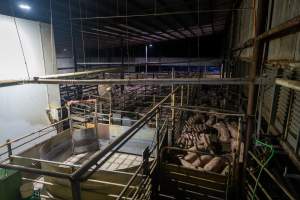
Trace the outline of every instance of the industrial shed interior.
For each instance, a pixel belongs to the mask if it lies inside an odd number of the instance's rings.
[[[0,0],[0,200],[47,200],[141,200],[252,199],[300,199],[300,0],[42,0]]]

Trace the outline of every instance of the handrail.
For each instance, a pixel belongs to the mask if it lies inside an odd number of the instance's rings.
[[[241,113],[225,113],[221,112],[207,111],[200,110],[187,108],[183,107],[173,106],[163,106],[161,107],[168,108],[179,110],[186,111],[195,112],[209,114],[215,115],[219,115],[230,116],[245,117],[245,114]]]
[[[120,68],[103,68],[101,69],[88,71],[76,72],[60,74],[44,75],[46,76],[33,77],[36,79],[46,79],[63,78],[73,78],[79,76],[95,74],[99,73],[115,71],[122,69]]]
[[[42,170],[40,169],[27,167],[18,165],[10,164],[4,164],[0,163],[0,168],[10,169],[19,170],[23,172],[33,173],[36,174],[50,176],[60,178],[70,179],[70,174],[57,172],[53,171]]]
[[[133,136],[149,121],[150,121],[154,114],[152,114],[138,127],[127,137],[126,137],[120,141],[121,142],[117,144],[116,147],[112,147],[114,148],[110,151],[106,152],[104,156],[102,157],[105,157],[100,163],[96,162],[97,163],[93,164],[97,166],[88,174],[83,177],[81,175],[81,180],[85,180],[89,177],[99,168],[119,149]],[[110,146],[109,144],[106,148]],[[94,155],[97,154],[96,152]],[[75,173],[74,171],[73,175]],[[119,137],[116,139],[117,140]],[[111,154],[108,154],[109,153]]]
[[[130,186],[138,175],[141,170],[143,166],[143,162],[135,172],[134,174],[128,182],[125,188],[123,188],[123,189],[119,195],[118,196],[117,200],[121,200],[119,199],[124,198],[123,196],[128,189],[128,188],[132,187]],[[150,168],[150,174],[153,173],[154,168],[156,163],[156,158],[151,165]],[[133,200],[134,198],[134,197],[138,191],[139,189],[138,187],[136,191],[136,192],[133,196]]]
[[[192,84],[199,85],[218,85],[222,84],[227,85],[245,85],[249,84],[249,79],[241,78],[225,78],[221,79],[203,78],[169,78],[165,79],[148,78],[144,79],[89,79],[85,80],[81,79],[79,80],[63,79],[50,79],[24,80],[23,83],[26,84],[61,84],[84,85],[91,85],[104,84],[111,85],[115,84],[124,85],[136,84],[151,85],[171,85],[175,84],[188,85],[186,84],[194,85]]]
[[[160,102],[155,106],[132,126],[125,132],[104,149],[102,151],[98,152],[91,156],[91,158],[72,174],[72,178],[74,179],[78,179],[87,171],[109,152],[113,150],[114,150],[118,149],[113,149],[118,146],[122,141],[130,139],[133,135],[132,132],[134,132],[137,128],[141,128],[140,125],[144,123],[145,119],[146,120],[154,114],[155,114],[155,112],[167,99],[171,97],[171,95],[175,93],[179,88],[178,86],[174,91],[169,94]]]
[[[71,174],[52,171],[48,171],[31,167],[17,165],[9,163],[0,163],[0,167],[2,168],[19,170],[25,172],[42,175],[66,179],[70,180],[72,187],[72,193],[74,199],[80,199],[80,189],[77,188],[80,183],[80,181],[87,180],[89,176],[95,172],[99,167],[131,138],[147,123],[157,114],[157,112],[161,107],[171,96],[177,92],[180,87],[178,87],[170,93],[162,100],[158,103],[148,112],[144,115],[132,126],[103,150],[98,152],[91,156],[87,162],[83,163],[79,168],[75,167],[75,171]],[[45,135],[43,132],[50,128],[54,128],[58,125],[66,121],[70,120],[70,117],[60,121],[40,130],[26,135],[11,141],[7,142],[0,147],[10,146],[14,143],[34,135],[38,133],[42,133]],[[15,156],[8,152],[10,158],[15,158],[26,159],[25,157],[21,157]],[[36,161],[41,162],[45,162],[46,160],[36,159]],[[46,162],[50,163],[52,161],[46,161]],[[54,164],[60,164],[58,163],[53,163]],[[32,158],[28,160],[33,160]],[[98,161],[101,160],[101,162]]]
[[[69,118],[66,118],[58,122],[52,124],[44,128],[34,132],[28,134],[20,137],[16,139],[12,140],[1,145],[0,144],[0,148],[2,148],[8,145],[9,144],[11,144],[19,141],[33,135],[41,132],[47,129],[55,126],[65,121],[69,120]]]

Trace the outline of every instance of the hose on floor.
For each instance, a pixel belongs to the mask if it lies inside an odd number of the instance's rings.
[[[255,195],[256,191],[259,181],[261,174],[266,165],[267,165],[274,155],[275,152],[273,146],[265,143],[261,141],[257,140],[256,139],[256,144],[259,145],[261,145],[269,149],[270,149],[271,153],[267,160],[263,163],[259,172],[255,185],[255,187],[254,187],[251,199],[254,200]]]

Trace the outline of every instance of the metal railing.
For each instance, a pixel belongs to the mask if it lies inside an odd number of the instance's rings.
[[[249,198],[256,199],[262,198],[271,200],[273,199],[272,195],[273,191],[269,191],[265,184],[261,183],[261,182],[257,177],[254,172],[247,168],[246,171],[248,175],[248,179],[246,184],[248,188],[246,188],[247,194]],[[280,194],[283,194],[287,199],[296,200],[296,199],[288,190],[285,186],[281,184],[271,172],[264,166],[263,162],[258,159],[251,151],[247,151],[250,156],[249,158],[255,162],[259,167],[263,167],[263,171],[262,171],[265,176],[264,181],[266,181],[266,177],[270,182],[267,183],[273,185],[281,191]],[[260,190],[256,193],[258,193],[263,196],[260,196],[260,198],[258,194],[254,194],[254,186],[249,182],[257,182],[258,189]]]
[[[39,141],[37,139],[42,137],[53,132],[56,133],[56,128],[64,123],[69,121],[71,119],[68,118],[51,125],[41,130],[26,135],[20,138],[10,141],[8,141],[4,144],[0,146],[0,149],[4,148],[8,149],[2,155],[7,154],[7,159],[3,160],[0,164],[0,168],[19,170],[19,171],[37,175],[42,175],[52,177],[65,179],[69,180],[71,184],[72,194],[72,198],[75,200],[81,199],[81,192],[80,183],[83,181],[91,180],[90,177],[95,172],[115,153],[139,131],[146,124],[156,116],[157,128],[159,121],[158,114],[160,109],[163,104],[169,100],[173,100],[174,94],[179,90],[176,88],[162,100],[153,107],[150,111],[145,114],[137,121],[126,131],[120,136],[102,150],[95,153],[90,157],[87,161],[80,165],[75,165],[52,161],[45,160],[41,159],[31,158],[13,155],[17,149],[31,142],[36,141],[38,145],[45,140]],[[56,165],[60,165],[71,166],[73,170],[73,173],[69,173],[54,171],[44,170],[38,167],[26,166],[10,163],[8,162],[12,159],[23,159],[32,162],[48,163]],[[134,177],[138,176],[138,173],[130,174]],[[22,143],[15,146],[11,146],[18,142]],[[124,172],[116,172],[119,173],[126,173]],[[25,139],[29,139],[25,141]]]
[[[136,171],[126,186],[122,191],[118,197],[117,200],[124,199],[131,199],[133,200],[140,199],[142,200],[151,199],[151,195],[152,193],[151,189],[152,185],[151,183],[153,174],[156,167],[159,163],[160,159],[160,152],[163,146],[166,142],[168,131],[168,119],[166,119],[162,125],[161,127],[157,126],[156,131],[156,141],[155,145],[152,146],[151,149],[146,149],[146,150],[143,155],[143,162]],[[149,161],[149,157],[154,154],[154,151],[156,151],[156,156],[155,160],[150,163]],[[130,188],[135,181],[137,181],[136,182],[138,186],[136,190],[133,190],[129,191]],[[158,116],[159,111],[157,111],[156,118],[158,120],[157,114]],[[142,178],[141,178],[137,175],[142,175]],[[157,120],[157,125],[159,124]]]

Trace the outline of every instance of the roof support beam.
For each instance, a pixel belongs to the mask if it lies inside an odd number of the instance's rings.
[[[193,36],[196,37],[197,35],[183,22],[182,18],[178,17],[177,15],[173,15],[173,19],[175,20],[172,20],[176,23],[179,23],[180,27],[181,26],[186,30]],[[166,7],[167,5],[167,3],[163,0],[158,0],[158,2],[162,5]],[[171,5],[173,5],[172,3]]]
[[[165,19],[160,16],[158,16],[158,19],[160,20],[154,20],[157,21],[159,23],[163,22],[163,23],[166,27],[174,32],[176,32],[180,35],[184,37],[182,38],[186,38],[186,35],[185,35],[181,32],[176,29],[178,28],[175,28],[172,24],[172,28],[171,29],[171,24],[167,23]],[[135,7],[138,9],[143,10],[144,8],[144,6],[137,2],[138,1],[132,0],[129,2]],[[170,35],[176,38],[177,39],[183,39],[174,34],[170,32],[167,32],[158,26],[155,25],[156,27],[156,29],[160,30],[160,31]],[[151,24],[154,25],[153,23]]]
[[[86,79],[88,80],[80,79],[76,80],[72,79],[56,79],[51,77],[46,79],[44,78],[35,77],[35,79],[29,80],[20,80],[10,81],[16,85],[23,84],[60,84],[83,85],[94,85],[105,84],[110,85],[114,84],[123,85],[137,84],[148,85],[173,85],[171,84],[185,85],[189,84],[196,85],[245,85],[249,84],[249,80],[242,78],[228,78],[218,79],[196,78],[177,78],[173,79],[169,78],[165,79],[156,79],[158,78],[150,79]],[[0,82],[0,88],[1,87],[9,86],[7,85],[1,85],[2,82]],[[254,83],[258,84],[261,82],[257,81]]]

